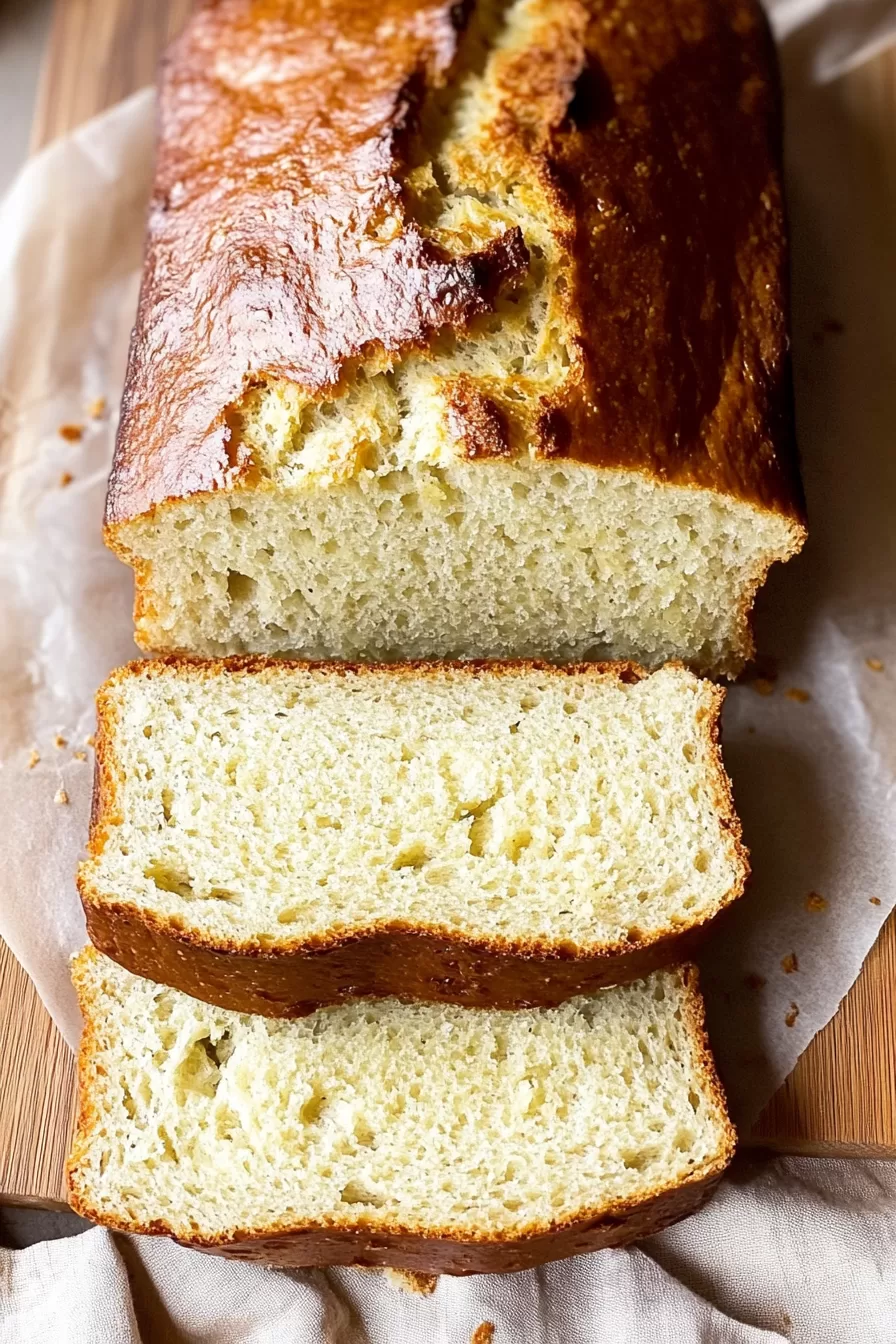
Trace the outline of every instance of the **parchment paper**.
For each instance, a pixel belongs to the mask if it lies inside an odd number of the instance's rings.
[[[724,748],[755,866],[749,893],[720,924],[704,962],[715,1044],[737,1119],[749,1121],[837,1008],[896,899],[896,453],[896,252],[875,161],[856,153],[849,106],[824,82],[896,28],[893,5],[782,0],[777,9],[788,82],[788,169],[795,256],[795,346],[799,428],[812,538],[802,558],[775,572],[760,606],[760,649],[777,660],[777,679],[733,688],[725,711]],[[101,546],[100,525],[129,332],[135,308],[152,153],[152,92],[143,92],[50,148],[28,165],[0,210],[0,676],[0,808],[6,839],[0,864],[0,932],[28,970],[69,1043],[76,1042],[79,1024],[66,964],[85,936],[72,875],[86,837],[92,776],[93,691],[113,666],[138,654],[131,640],[132,574]]]

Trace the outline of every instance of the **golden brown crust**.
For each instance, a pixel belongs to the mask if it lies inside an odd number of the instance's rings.
[[[251,385],[267,377],[294,381],[312,394],[334,385],[356,360],[423,346],[446,323],[461,331],[491,303],[496,287],[527,264],[525,245],[512,229],[480,253],[448,257],[423,235],[401,185],[414,106],[450,77],[466,9],[440,0],[388,0],[372,7],[357,0],[219,0],[201,7],[164,67],[160,142],[146,266],[107,511],[110,544],[126,552],[114,527],[166,500],[231,487],[251,471],[245,448],[231,436],[227,411]],[[792,521],[790,554],[803,543],[803,505],[793,447],[787,306],[787,250],[780,161],[780,116],[774,53],[758,0],[555,0],[542,46],[509,53],[500,70],[490,147],[503,164],[525,157],[528,179],[541,181],[548,220],[571,263],[567,313],[577,372],[558,403],[541,410],[541,453],[730,495]]]
[[[578,1254],[628,1243],[655,1233],[703,1205],[734,1155],[737,1136],[727,1116],[726,1101],[709,1046],[696,966],[678,967],[687,994],[682,1009],[696,1047],[696,1072],[709,1093],[723,1128],[719,1152],[683,1181],[657,1189],[641,1199],[618,1201],[551,1224],[534,1224],[509,1232],[483,1229],[474,1236],[446,1228],[402,1226],[365,1214],[349,1222],[295,1226],[281,1220],[262,1230],[235,1228],[222,1235],[181,1237],[162,1219],[144,1225],[97,1206],[89,1191],[89,1178],[82,1175],[97,1128],[102,1124],[101,1103],[103,1077],[98,1064],[103,1042],[86,975],[98,953],[87,947],[74,962],[73,977],[85,1021],[78,1057],[79,1109],[67,1173],[71,1203],[76,1212],[111,1229],[129,1233],[171,1236],[181,1244],[238,1258],[294,1267],[338,1265],[385,1266],[427,1274],[507,1273]]]
[[[359,997],[394,997],[498,1008],[556,1005],[571,997],[644,976],[654,969],[695,955],[711,918],[682,927],[667,927],[649,935],[634,929],[624,942],[587,944],[464,933],[446,926],[392,920],[277,941],[209,939],[176,917],[165,917],[107,897],[82,868],[77,880],[93,945],[131,971],[228,1009],[276,1017],[302,1016],[320,1006]],[[112,821],[120,815],[119,786],[125,766],[114,753],[114,687],[127,678],[163,676],[169,671],[207,679],[220,675],[280,676],[296,669],[313,669],[333,676],[396,677],[459,672],[468,677],[538,671],[555,678],[583,675],[632,683],[651,675],[632,663],[612,663],[559,667],[535,662],[405,663],[386,666],[296,662],[258,657],[231,658],[208,662],[173,657],[129,664],[113,673],[97,696],[96,778],[88,850],[93,857],[102,853]],[[715,686],[700,726],[708,738],[710,781],[718,814],[735,862],[735,878],[719,909],[741,896],[749,873],[749,861],[719,745],[719,718],[725,691]]]

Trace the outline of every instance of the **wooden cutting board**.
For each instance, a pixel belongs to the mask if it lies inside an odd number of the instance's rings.
[[[835,1019],[815,1038],[746,1141],[785,1152],[821,1155],[896,1157],[896,921],[891,919]],[[72,1124],[74,1097],[73,1061],[28,980],[5,946],[0,945],[0,1201],[58,1208],[64,1204],[63,1162]],[[152,80],[159,53],[191,9],[191,0],[57,0],[34,124],[33,148],[39,147]],[[886,198],[896,178],[896,52],[889,52],[838,82],[835,96],[844,100],[859,150],[867,154],[869,137],[876,143],[881,167],[882,210],[891,208]]]

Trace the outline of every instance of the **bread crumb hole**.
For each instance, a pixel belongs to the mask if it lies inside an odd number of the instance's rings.
[[[710,856],[706,851],[700,850],[696,855],[694,861],[694,868],[701,873],[706,873],[710,864]]]
[[[431,856],[422,842],[416,842],[402,850],[397,854],[391,866],[393,870],[399,870],[407,868],[419,869],[427,863]]]
[[[380,1207],[386,1202],[384,1196],[367,1189],[358,1181],[350,1181],[341,1191],[340,1198],[343,1203],[351,1205],[358,1204],[367,1204],[376,1207]]]
[[[688,763],[693,764],[696,758],[696,749],[693,743],[687,743],[682,747],[683,754]]]
[[[188,876],[177,872],[160,861],[153,861],[144,870],[144,876],[161,890],[189,898],[194,896],[194,890]]]
[[[227,586],[228,596],[231,602],[242,603],[251,601],[255,594],[257,585],[254,579],[235,570],[228,570]]]

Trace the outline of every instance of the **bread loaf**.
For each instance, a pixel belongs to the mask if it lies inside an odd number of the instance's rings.
[[[116,672],[98,696],[97,779],[90,854],[78,878],[92,942],[134,971],[237,1010],[289,1016],[350,996],[389,995],[504,1007],[553,1003],[681,958],[703,926],[743,889],[748,864],[716,739],[722,691],[678,666],[647,674],[626,664],[563,669],[529,664],[348,666],[236,660],[228,663],[143,662]]]
[[[357,659],[464,657],[633,658],[651,666],[678,656],[700,669],[731,675],[751,652],[749,609],[770,565],[797,552],[805,532],[793,449],[778,97],[772,44],[757,0],[389,0],[224,0],[201,5],[164,65],[161,128],[145,270],[107,507],[107,540],[137,572],[136,637],[145,648],[213,655],[248,651]]]
[[[121,1232],[168,1234],[189,1245],[289,1265],[378,1264],[431,1273],[505,1272],[648,1235],[700,1205],[730,1159],[735,1139],[704,1037],[702,1007],[692,967],[670,971],[555,1008],[510,1013],[442,1005],[403,1005],[394,1000],[339,1006],[291,1023],[235,1014],[134,976],[90,949],[76,962],[75,981],[86,1023],[79,1058],[80,1106],[68,1171],[74,1210]]]

